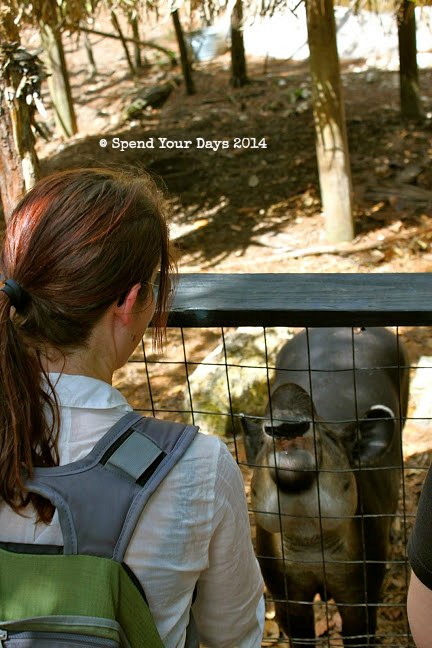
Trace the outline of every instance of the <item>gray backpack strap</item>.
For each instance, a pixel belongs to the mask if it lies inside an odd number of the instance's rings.
[[[115,453],[115,465],[108,463],[112,469],[117,470],[120,466],[126,466],[137,443],[141,443],[147,458],[143,465],[144,470],[136,481],[141,486],[130,507],[113,553],[113,558],[118,561],[122,561],[136,526],[146,503],[165,477],[179,460],[189,446],[198,431],[198,427],[148,418],[141,418],[133,427],[133,431],[145,438],[145,442],[136,440],[131,443],[123,444],[121,450]]]
[[[67,465],[50,468],[36,468],[32,479],[27,482],[28,489],[49,499],[58,510],[64,545],[64,554],[88,554],[111,558],[121,562],[141,513],[150,496],[186,450],[196,435],[197,428],[193,426],[145,418],[134,412],[130,412],[120,419],[100,440],[84,459]]]

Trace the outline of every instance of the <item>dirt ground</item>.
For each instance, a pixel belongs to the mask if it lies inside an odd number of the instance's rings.
[[[420,71],[421,93],[427,118],[421,123],[403,123],[399,117],[398,75],[394,72],[361,69],[362,61],[342,62],[342,69],[354,193],[356,237],[349,254],[299,254],[299,250],[325,244],[315,153],[308,68],[306,63],[252,59],[248,60],[250,83],[240,90],[229,87],[229,58],[227,53],[208,63],[195,64],[196,95],[186,96],[179,69],[170,67],[163,56],[156,59],[152,50],[146,51],[148,64],[134,77],[129,74],[119,43],[92,35],[98,75],[90,79],[81,37],[65,40],[80,133],[66,143],[56,136],[49,141],[37,140],[43,174],[62,168],[89,165],[127,165],[148,169],[168,192],[172,209],[172,233],[178,252],[181,272],[428,272],[432,266],[432,172],[430,164],[432,149],[432,69]],[[161,365],[146,342],[147,367],[140,349],[126,369],[118,373],[117,384],[136,407],[152,409],[164,417],[182,408],[187,373],[220,342],[221,331],[169,331],[167,353]],[[431,458],[429,430],[410,421],[405,433],[406,468],[400,509],[392,531],[392,559],[388,567],[379,622],[380,645],[410,646],[404,607],[407,581],[404,548],[425,472]],[[176,86],[160,108],[146,109],[128,122],[123,113],[146,89],[169,82]],[[421,356],[432,356],[432,343],[427,329],[400,329],[414,366]],[[322,646],[339,646],[340,617],[332,610],[327,614],[317,611],[317,630]],[[269,605],[265,645],[283,645]],[[122,140],[154,142],[154,148],[120,150],[112,146],[114,136]],[[197,137],[209,141],[229,141],[229,147],[215,150],[197,147]],[[178,142],[192,141],[189,149],[161,148],[158,137]],[[234,138],[245,138],[243,147],[233,148]],[[102,138],[108,143],[104,148],[98,144]],[[266,148],[249,146],[265,142]],[[47,125],[53,128],[52,112]],[[244,468],[246,483],[251,478]]]

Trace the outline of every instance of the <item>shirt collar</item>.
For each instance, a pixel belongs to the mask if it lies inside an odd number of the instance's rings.
[[[49,376],[59,402],[62,407],[69,407],[99,409],[106,409],[119,408],[126,411],[130,411],[132,409],[122,394],[116,389],[109,384],[101,380],[87,376],[62,374],[58,373],[49,373]]]

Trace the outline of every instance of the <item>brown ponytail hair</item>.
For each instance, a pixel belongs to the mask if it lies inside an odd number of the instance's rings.
[[[52,506],[40,497],[26,492],[24,484],[26,475],[31,476],[35,466],[57,466],[58,407],[41,359],[46,349],[56,349],[65,353],[86,345],[93,327],[111,304],[137,283],[143,283],[142,292],[147,296],[152,287],[147,285],[156,267],[160,268],[159,288],[154,319],[154,341],[161,346],[165,330],[170,290],[170,272],[175,270],[169,251],[169,237],[165,216],[167,208],[152,180],[146,176],[103,169],[79,169],[57,173],[42,180],[20,201],[8,222],[0,264],[0,270],[5,279],[14,279],[30,297],[22,309],[15,311],[6,292],[0,292],[0,497],[17,512],[32,501],[41,521],[48,521],[52,514]]]

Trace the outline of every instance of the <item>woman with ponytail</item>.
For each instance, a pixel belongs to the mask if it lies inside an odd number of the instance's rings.
[[[0,264],[0,500],[0,542],[58,545],[62,542],[58,513],[50,502],[26,490],[26,480],[32,477],[35,468],[62,465],[81,460],[111,427],[132,408],[111,383],[114,371],[125,364],[152,320],[155,344],[163,345],[170,291],[170,275],[175,269],[170,255],[165,203],[150,178],[102,169],[79,169],[58,173],[42,180],[19,202],[7,226]],[[260,646],[263,622],[262,581],[251,544],[247,512],[240,471],[223,444],[213,437],[199,434],[150,499],[127,549],[125,560],[142,585],[164,645],[170,648],[184,647],[191,603],[201,642],[207,646],[252,648]],[[157,298],[153,288],[159,274]]]

